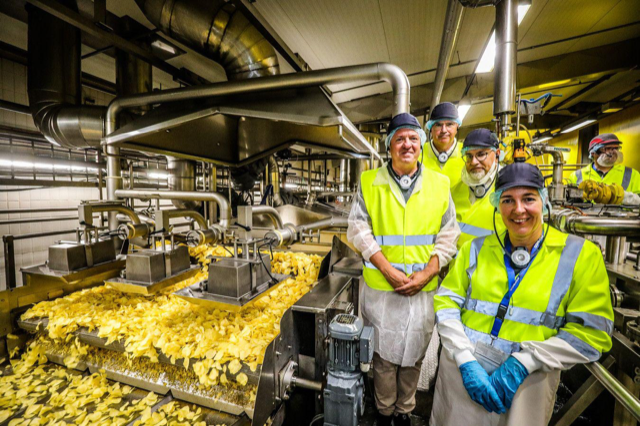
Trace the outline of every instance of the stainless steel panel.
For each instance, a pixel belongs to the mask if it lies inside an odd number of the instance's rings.
[[[147,250],[129,254],[126,260],[126,279],[129,281],[134,281],[145,283],[151,283],[162,280],[166,277],[165,272],[165,261],[163,252],[152,250]]]
[[[68,244],[57,244],[49,247],[48,252],[49,259],[48,264],[49,268],[58,271],[68,272],[78,270],[87,267],[87,261],[84,246],[79,244]]]
[[[87,265],[91,266],[106,262],[115,260],[116,256],[114,242],[113,240],[104,240],[84,245],[87,262]]]
[[[190,261],[189,254],[187,247],[183,246],[179,246],[174,249],[165,252],[165,265],[166,277],[170,277],[182,271],[189,269],[190,265]]]
[[[322,312],[332,305],[338,298],[353,282],[353,278],[340,274],[332,273],[318,282],[318,284],[308,293],[292,306],[293,311],[309,312],[313,313]]]

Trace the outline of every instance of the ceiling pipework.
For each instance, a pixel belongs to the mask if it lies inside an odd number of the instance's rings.
[[[35,7],[28,5],[28,93],[30,106],[35,124],[49,142],[68,148],[98,147],[102,136],[105,113],[105,107],[81,106],[80,30]],[[74,0],[60,0],[61,4],[75,11],[77,7]]]
[[[149,21],[168,36],[189,46],[203,55],[216,61],[225,69],[228,80],[235,80],[279,74],[278,58],[273,47],[234,5],[221,0],[135,0]]]
[[[446,13],[445,24],[443,31],[439,54],[433,93],[430,106],[431,110],[440,102],[440,98],[443,90],[448,70],[460,30],[464,9],[461,2],[457,0],[449,0]]]

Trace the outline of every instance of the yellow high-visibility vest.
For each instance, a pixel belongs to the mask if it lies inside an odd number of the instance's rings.
[[[434,299],[437,323],[455,318],[462,322],[466,334],[473,343],[482,342],[490,344],[508,354],[520,351],[520,343],[528,341],[543,341],[555,336],[564,340],[591,361],[595,361],[612,346],[611,336],[613,329],[613,311],[609,293],[609,280],[601,252],[592,242],[549,228],[546,239],[511,299],[505,318],[497,339],[493,340],[490,333],[501,301],[508,289],[508,280],[502,249],[495,234],[475,239],[465,244],[460,251],[453,268],[442,283]]]
[[[494,207],[490,204],[489,197],[494,191],[494,185],[490,186],[483,198],[477,199],[472,205],[469,198],[469,187],[463,181],[459,181],[452,189],[452,197],[456,211],[456,218],[461,231],[457,244],[458,250],[462,247],[464,243],[478,237],[488,236],[494,233],[493,221],[494,211]],[[506,230],[499,211],[495,213],[495,222],[498,233],[501,234]]]
[[[366,207],[371,219],[373,234],[387,260],[397,269],[404,272],[408,276],[425,268],[430,260],[436,237],[440,229],[442,219],[448,208],[450,197],[449,183],[446,177],[422,167],[421,187],[417,186],[404,206],[393,193],[390,185],[395,185],[385,165],[377,169],[364,172],[361,177],[361,186]],[[393,288],[387,281],[379,270],[370,262],[365,262],[363,274],[366,284],[373,289],[384,291],[393,291]],[[432,291],[438,286],[436,277],[424,287],[422,291]]]
[[[440,163],[429,144],[429,142],[426,142],[423,147],[423,154],[421,157],[425,167],[431,170],[444,175],[448,177],[450,182],[450,188],[452,188],[460,181],[462,169],[466,166],[461,154],[461,148],[462,144],[460,142],[445,164]]]
[[[620,164],[615,166],[602,178],[599,173],[594,170],[592,164],[589,165],[571,174],[571,176],[567,179],[569,183],[572,183],[577,185],[586,180],[595,180],[593,181],[609,184],[615,183],[621,185],[625,191],[640,194],[640,174],[638,171]]]

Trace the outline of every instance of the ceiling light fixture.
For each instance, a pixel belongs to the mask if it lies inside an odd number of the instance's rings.
[[[476,74],[483,73],[487,73],[493,71],[496,53],[496,34],[494,30],[477,66],[475,72]],[[518,25],[521,23],[530,8],[531,4],[522,4],[518,6]]]
[[[562,135],[584,127],[589,125],[595,122],[597,120],[595,119],[588,119],[586,120],[578,123],[568,128],[561,131]]]
[[[463,121],[465,117],[469,111],[471,107],[471,103],[461,101],[457,107],[460,120]]]

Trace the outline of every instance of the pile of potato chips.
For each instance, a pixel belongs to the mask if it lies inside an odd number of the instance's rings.
[[[202,385],[225,384],[232,379],[241,386],[247,383],[247,375],[239,372],[244,363],[253,372],[262,362],[266,348],[279,332],[280,320],[285,311],[312,288],[317,278],[321,257],[299,253],[275,252],[272,261],[272,270],[277,273],[292,274],[296,278],[289,278],[268,294],[257,301],[250,307],[237,313],[211,309],[190,303],[172,294],[162,294],[150,296],[123,293],[104,286],[79,291],[65,297],[39,303],[24,314],[22,320],[48,318],[47,335],[53,340],[69,342],[74,332],[81,328],[97,330],[98,336],[106,339],[108,343],[117,341],[122,342],[128,355],[133,358],[145,357],[156,363],[161,352],[173,363],[180,359],[185,367],[192,366]],[[203,247],[190,249],[190,255],[197,258],[204,268],[196,277],[178,285],[184,287],[206,278],[210,255],[228,256],[227,251],[220,247]]]

